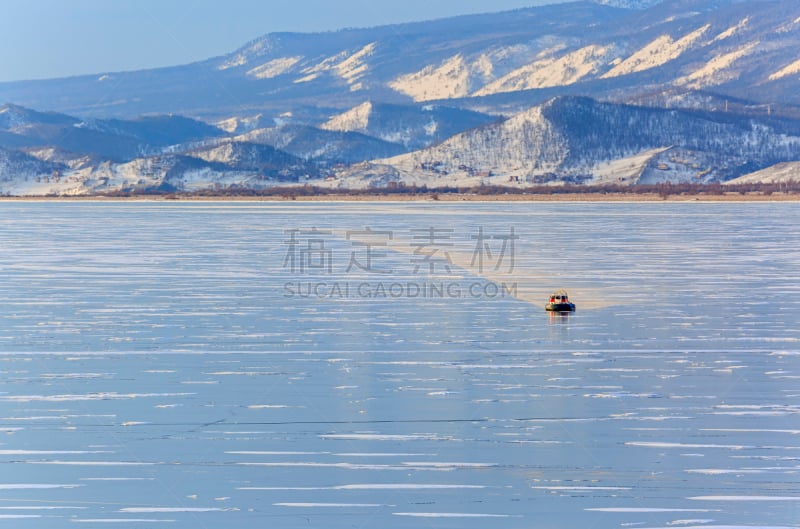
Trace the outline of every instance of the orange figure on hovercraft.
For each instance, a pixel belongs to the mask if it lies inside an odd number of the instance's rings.
[[[550,297],[549,303],[545,307],[547,311],[554,312],[574,312],[576,308],[574,303],[570,302],[569,297],[566,291],[562,289],[552,294]]]

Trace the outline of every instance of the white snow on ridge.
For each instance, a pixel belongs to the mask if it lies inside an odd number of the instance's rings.
[[[750,20],[750,17],[747,17],[742,20],[736,25],[724,31],[715,37],[710,43],[714,43],[728,38],[738,33],[746,27]]]
[[[297,79],[293,82],[296,84],[299,84],[313,81],[319,77],[319,73],[312,73]]]
[[[32,123],[30,119],[27,115],[27,110],[12,104],[8,104],[4,105],[0,103],[0,127],[4,128],[12,132],[17,132],[20,130],[24,130],[31,126]]]
[[[214,125],[219,128],[229,133],[234,133],[255,130],[264,116],[261,114],[257,114],[253,116],[243,117],[233,117],[216,122]]]
[[[227,61],[218,67],[218,70],[222,71],[233,68],[245,65],[247,62],[245,55],[237,55],[237,56]]]
[[[280,127],[275,128],[260,128],[248,131],[233,137],[232,140],[235,143],[247,143],[264,144],[269,145],[277,149],[285,149],[296,136],[289,132],[283,132]]]
[[[234,161],[236,154],[234,142],[228,141],[212,148],[198,151],[191,154],[192,157],[197,158],[212,163],[216,162],[226,164]]]
[[[590,45],[557,58],[541,59],[515,70],[477,91],[474,95],[480,96],[504,92],[568,85],[572,84],[591,74],[597,74],[604,64],[608,64],[608,57],[615,51],[613,46]]]
[[[369,68],[366,60],[369,56],[373,55],[377,47],[377,43],[373,41],[352,54],[348,51],[343,51],[331,57],[329,57],[318,64],[304,69],[300,72],[306,75],[294,81],[298,83],[308,82],[318,78],[321,73],[328,72],[332,72],[350,85],[352,91],[360,90],[364,86],[359,82],[367,72]]]
[[[711,24],[707,24],[677,40],[668,35],[663,35],[657,38],[607,72],[602,78],[610,78],[648,70],[665,64],[677,58],[696,43],[709,28]]]
[[[114,164],[108,161],[92,167],[71,171],[59,177],[44,175],[30,175],[23,177],[18,177],[2,190],[14,195],[81,195],[93,192],[113,191],[124,187],[141,188],[156,186],[163,180],[165,171],[153,158],[141,158],[122,164]]]
[[[510,178],[526,178],[530,175],[547,172],[557,166],[567,155],[566,142],[543,115],[541,107],[536,107],[513,117],[500,125],[485,127],[457,135],[436,146],[423,150],[374,162],[393,166],[405,178],[418,183],[457,182],[477,184],[488,178],[498,177],[506,182]]]
[[[81,156],[77,156],[71,153],[61,151],[53,147],[44,147],[40,148],[36,148],[28,151],[27,154],[33,157],[43,161],[58,162],[63,163],[72,169],[78,169],[90,163],[91,159],[90,155]]]
[[[0,183],[0,193],[18,196],[42,196],[46,195],[73,196],[116,191],[123,189],[148,189],[157,187],[165,182],[169,165],[162,164],[157,158],[139,158],[130,162],[119,164],[106,161],[94,166],[69,171],[58,177],[49,175],[33,174],[15,174],[14,178]],[[221,185],[252,185],[253,173],[245,171],[217,171],[210,168],[202,168],[196,170],[186,171],[178,178],[170,181],[179,188],[189,190],[206,189]],[[221,161],[231,154],[225,145],[202,153],[209,158]],[[6,399],[0,395],[0,400]]]
[[[366,130],[373,107],[372,103],[367,101],[345,112],[332,117],[325,123],[320,126],[321,129],[335,131],[362,131]]]
[[[500,79],[513,76],[515,71],[531,66],[531,57],[537,58],[535,64],[541,63],[546,65],[556,61],[552,57],[561,53],[567,46],[567,42],[562,39],[548,37],[527,43],[491,48],[476,56],[468,57],[458,54],[448,58],[438,64],[429,65],[418,71],[402,75],[388,83],[388,87],[413,98],[416,102],[467,96],[474,91],[477,95],[507,91],[501,88],[483,89],[489,83],[501,83]],[[555,77],[568,75],[563,71],[550,74]],[[524,71],[518,75],[523,78],[527,71]],[[565,70],[570,66],[566,65]]]
[[[795,61],[769,76],[769,81],[774,81],[788,76],[793,75],[800,73],[800,58],[796,61]]]
[[[356,89],[361,87],[357,81],[362,78],[368,70],[368,65],[364,60],[373,54],[378,44],[374,42],[365,46],[360,50],[334,67],[334,71],[343,79],[351,85],[351,89]]]
[[[248,56],[259,55],[269,50],[270,46],[263,40],[256,42],[250,46],[224,62],[216,68],[221,71],[246,65],[248,62]]]
[[[301,56],[296,56],[294,57],[285,57],[274,59],[252,69],[247,72],[248,76],[258,79],[270,79],[289,72],[303,57]]]
[[[684,85],[693,89],[699,89],[720,84],[738,77],[739,73],[730,71],[723,73],[724,71],[729,69],[736,61],[752,52],[759,45],[759,41],[749,43],[738,49],[722,55],[717,56],[710,60],[705,66],[682,78],[677,80],[675,84]]]
[[[595,176],[590,183],[595,185],[614,184],[626,185],[637,184],[643,172],[654,157],[668,150],[669,147],[647,150],[627,157],[605,161],[595,165],[591,169],[591,174]]]
[[[485,80],[492,79],[494,75],[495,66],[491,57],[485,53],[478,58],[478,59],[474,61],[472,65],[474,70],[482,76]]]
[[[544,60],[561,54],[569,47],[569,42],[563,39],[554,37],[544,37],[528,43],[497,47],[488,50],[473,60],[468,61],[471,79],[475,86],[482,86],[501,78],[530,63],[532,59],[537,60]]]
[[[800,162],[785,162],[748,174],[727,182],[724,184],[772,183],[791,182],[800,182]]]
[[[463,56],[459,54],[452,57],[437,67],[429,66],[418,72],[401,76],[389,83],[390,87],[399,92],[411,97],[416,101],[424,101],[462,97],[469,94],[469,83],[470,71]]]

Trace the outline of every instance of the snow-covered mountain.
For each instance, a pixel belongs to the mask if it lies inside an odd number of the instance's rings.
[[[700,111],[660,109],[599,102],[593,99],[576,97],[558,97],[514,116],[504,122],[461,133],[440,144],[423,150],[386,159],[341,172],[341,184],[346,187],[384,186],[392,181],[434,186],[495,184],[502,185],[524,185],[560,182],[599,184],[635,184],[669,182],[707,183],[727,180],[800,157],[800,121],[770,118],[756,119],[746,116]]]
[[[459,132],[497,121],[498,117],[471,111],[439,105],[396,105],[375,103],[367,101],[342,113],[333,116],[320,126],[324,130],[351,132],[358,132],[376,137],[391,143],[400,144],[409,149],[419,149],[446,139]]]
[[[15,103],[0,107],[0,144],[12,166],[50,180],[47,192],[66,192],[61,176],[52,188],[53,174],[65,174],[81,183],[68,192],[116,189],[184,189],[233,185],[253,187],[326,178],[330,185],[378,185],[399,180],[422,182],[456,174],[470,181],[505,178],[507,183],[576,181],[587,182],[726,181],[773,164],[798,160],[796,121],[800,115],[800,3],[779,0],[585,0],[567,3],[406,24],[313,34],[277,33],[258,38],[231,53],[189,65],[136,72],[105,72],[92,76],[0,84],[0,99]]]
[[[0,147],[25,148],[49,147],[81,155],[90,154],[118,161],[128,160],[149,153],[155,153],[166,146],[208,138],[224,136],[224,132],[215,127],[192,119],[173,115],[151,116],[130,120],[108,119],[83,119],[53,112],[39,112],[16,105],[8,104],[0,108]]]
[[[305,116],[301,124],[316,124],[367,102],[403,104],[432,101],[492,112],[512,95],[521,108],[559,94],[587,95],[617,102],[631,102],[655,91],[690,92],[702,89],[763,104],[800,105],[800,90],[796,90],[800,68],[799,44],[800,3],[776,0],[599,0],[583,1],[416,23],[314,34],[277,33],[264,36],[227,55],[184,66],[147,71],[110,73],[61,79],[0,84],[0,99],[35,108],[103,118],[173,113],[217,121],[240,120],[259,114],[265,122],[286,115]]]
[[[108,192],[128,190],[143,191],[190,190],[223,186],[257,187],[298,182],[327,176],[333,167],[401,154],[436,143],[458,132],[483,124],[498,121],[496,117],[456,108],[375,104],[360,120],[352,121],[347,116],[358,112],[359,108],[327,119],[322,128],[293,123],[294,115],[285,115],[281,120],[268,120],[259,115],[217,123],[231,131],[176,115],[148,116],[131,120],[90,118],[85,120],[54,112],[39,112],[15,105],[0,107],[0,148],[7,149],[5,180],[12,179],[15,167],[20,174],[35,176],[23,179],[28,185],[0,186],[0,192],[46,194]]]
[[[403,146],[358,132],[343,130],[325,130],[305,125],[294,125],[289,124],[276,127],[258,129],[236,136],[233,140],[266,144],[282,150],[304,160],[314,161],[326,166],[331,165],[361,162],[375,158],[392,156],[408,151]]]
[[[29,180],[33,181],[44,176],[48,177],[59,174],[62,170],[67,169],[65,165],[44,160],[40,160],[23,152],[7,149],[0,147],[0,189],[12,186],[14,182],[23,180],[27,181]]]
[[[129,120],[80,119],[67,115],[50,112],[44,113],[13,105],[0,106],[0,194],[81,194],[130,190],[145,191],[165,191],[212,188],[224,185],[259,187],[285,182],[296,182],[302,177],[316,177],[320,172],[318,167],[288,153],[269,146],[232,138],[221,129],[195,120],[178,116],[151,116]]]

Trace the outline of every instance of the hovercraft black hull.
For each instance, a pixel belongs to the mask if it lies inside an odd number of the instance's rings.
[[[554,312],[574,312],[576,307],[574,303],[568,302],[570,303],[548,303],[545,307],[547,311]]]

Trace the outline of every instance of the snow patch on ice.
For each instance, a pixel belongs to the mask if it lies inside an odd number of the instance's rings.
[[[13,450],[0,450],[0,456],[38,455],[77,455],[100,454],[107,454],[113,452],[107,451],[79,451],[57,450],[27,450],[19,449]]]
[[[337,486],[333,489],[340,490],[438,490],[461,489],[483,489],[487,486],[479,485],[445,484],[420,484],[403,483],[399,484],[353,484]]]
[[[273,503],[274,506],[291,507],[316,508],[368,508],[383,507],[385,504],[363,503],[333,503],[311,502],[281,502],[279,503]]]
[[[386,441],[405,441],[428,440],[448,440],[452,438],[448,437],[443,437],[436,434],[385,434],[363,433],[353,433],[351,434],[322,434],[318,437],[324,439],[351,440]]]
[[[148,519],[126,518],[87,518],[85,519],[71,519],[71,522],[76,523],[85,523],[108,524],[127,524],[150,523],[174,523],[176,520],[166,519]]]
[[[125,513],[135,513],[139,514],[146,513],[197,513],[220,512],[227,512],[233,509],[217,508],[212,508],[176,507],[129,507],[120,509],[118,512]]]
[[[750,526],[742,525],[695,525],[691,526],[683,526],[682,529],[797,529],[796,527],[778,526],[768,526],[760,525],[756,526],[748,525]],[[663,527],[644,527],[640,529],[674,529],[674,527],[670,525]]]
[[[81,487],[84,485],[76,484],[4,484],[0,483],[0,490],[40,490],[63,489],[72,489]]]
[[[84,510],[88,507],[74,506],[61,506],[57,505],[51,506],[45,505],[29,506],[25,506],[19,505],[15,506],[4,506],[0,507],[0,510],[8,511],[12,510],[17,511],[27,511],[50,510]]]
[[[596,491],[620,491],[631,490],[631,487],[601,486],[532,486],[531,489],[555,491],[568,491],[579,492],[583,491],[587,492]]]
[[[637,513],[660,513],[683,512],[713,512],[706,509],[665,508],[630,507],[629,507],[601,507],[597,508],[587,508],[583,510],[594,512]]]
[[[692,474],[710,475],[749,474],[759,474],[768,472],[764,469],[688,469],[684,472]]]
[[[800,502],[800,496],[783,496],[741,495],[721,496],[712,495],[708,496],[701,496],[689,497],[688,500],[703,501],[730,502],[783,502],[787,501],[792,502]]]
[[[128,467],[151,466],[159,465],[161,463],[130,461],[72,461],[49,460],[45,461],[27,461],[28,464],[43,465],[77,466],[86,466],[109,467],[113,466]]]
[[[192,393],[138,393],[122,394],[114,392],[106,392],[104,393],[72,394],[48,395],[22,395],[0,396],[0,401],[13,402],[19,403],[24,402],[70,402],[89,401],[112,400],[129,400],[141,398],[166,397],[178,397],[195,395]]]
[[[752,446],[742,445],[708,444],[694,443],[653,442],[643,442],[626,442],[625,445],[630,446],[654,448],[672,448],[691,449],[700,448],[719,449],[742,450],[756,448]]]
[[[434,512],[397,512],[391,514],[398,516],[432,518],[502,518],[519,517],[519,516],[504,514],[494,514],[472,513]]]

